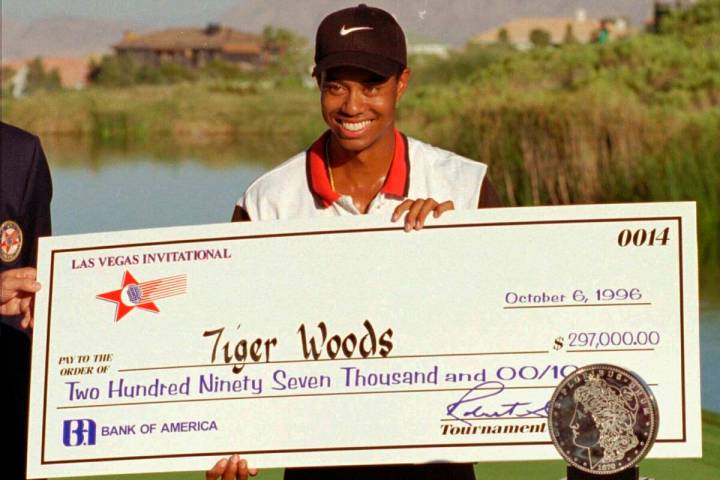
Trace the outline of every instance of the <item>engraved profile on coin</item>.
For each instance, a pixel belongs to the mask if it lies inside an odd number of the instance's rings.
[[[617,473],[635,466],[647,454],[655,440],[658,429],[658,410],[655,398],[649,388],[639,376],[623,368],[606,364],[595,364],[578,369],[560,383],[553,394],[550,404],[549,427],[552,441],[559,452],[570,465],[585,472],[600,475]]]

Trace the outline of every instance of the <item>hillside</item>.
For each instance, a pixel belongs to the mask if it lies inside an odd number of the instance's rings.
[[[590,17],[615,16],[626,16],[634,25],[642,24],[652,14],[652,0],[644,0],[492,0],[376,0],[368,4],[386,9],[395,15],[401,24],[410,35],[462,46],[473,35],[514,18],[528,16],[573,16],[578,8],[584,8]],[[262,25],[270,24],[285,27],[297,32],[308,38],[313,38],[316,26],[325,14],[341,7],[357,5],[359,1],[315,0],[308,2],[270,2],[263,0],[244,0],[224,15],[223,21],[239,28],[260,29]],[[282,3],[282,8],[278,8],[278,3]]]
[[[395,14],[411,38],[421,38],[461,46],[473,35],[514,18],[526,16],[572,16],[579,7],[585,9],[590,17],[613,15],[626,16],[632,24],[639,25],[652,15],[652,0],[481,0],[379,0],[369,3],[389,10]],[[41,11],[33,21],[2,16],[2,61],[39,56],[79,56],[107,51],[111,45],[119,41],[126,30],[145,31],[161,27],[147,24],[141,9],[132,17],[124,19],[71,16],[44,16]],[[301,2],[286,0],[239,0],[236,5],[215,20],[244,31],[260,32],[265,25],[281,26],[299,33],[309,39],[313,39],[316,26],[325,14],[343,6],[356,5],[359,1],[316,0]],[[167,26],[172,24],[173,12],[167,12]],[[177,19],[175,23],[188,23]]]

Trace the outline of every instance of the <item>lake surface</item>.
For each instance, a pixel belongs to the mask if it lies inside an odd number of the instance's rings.
[[[229,222],[235,202],[253,180],[297,151],[297,146],[273,142],[260,145],[250,143],[199,148],[190,148],[159,146],[137,150],[124,148],[100,149],[82,142],[64,140],[60,142],[43,141],[51,168],[54,187],[52,209],[54,234],[58,235],[155,227]],[[720,375],[716,372],[720,366],[720,293],[718,282],[720,266],[701,259],[701,326],[702,407],[720,412]]]

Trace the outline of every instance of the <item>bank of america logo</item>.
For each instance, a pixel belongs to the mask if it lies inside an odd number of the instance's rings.
[[[123,275],[121,288],[97,295],[98,299],[116,303],[115,318],[116,323],[132,310],[136,308],[158,313],[159,309],[155,302],[161,299],[186,293],[187,285],[187,276],[184,274],[161,278],[144,282],[138,282],[128,270]]]
[[[96,424],[93,420],[87,419],[76,419],[72,420],[65,420],[63,424],[63,444],[68,447],[72,447],[96,444]]]

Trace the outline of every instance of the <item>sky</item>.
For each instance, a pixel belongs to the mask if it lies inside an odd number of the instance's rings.
[[[242,0],[209,0],[205,1],[193,0],[1,0],[3,17],[11,18],[15,20],[26,21],[41,17],[56,16],[82,16],[94,18],[127,18],[137,22],[155,25],[171,25],[184,23],[199,24],[220,20],[222,14],[232,7],[238,4]]]

